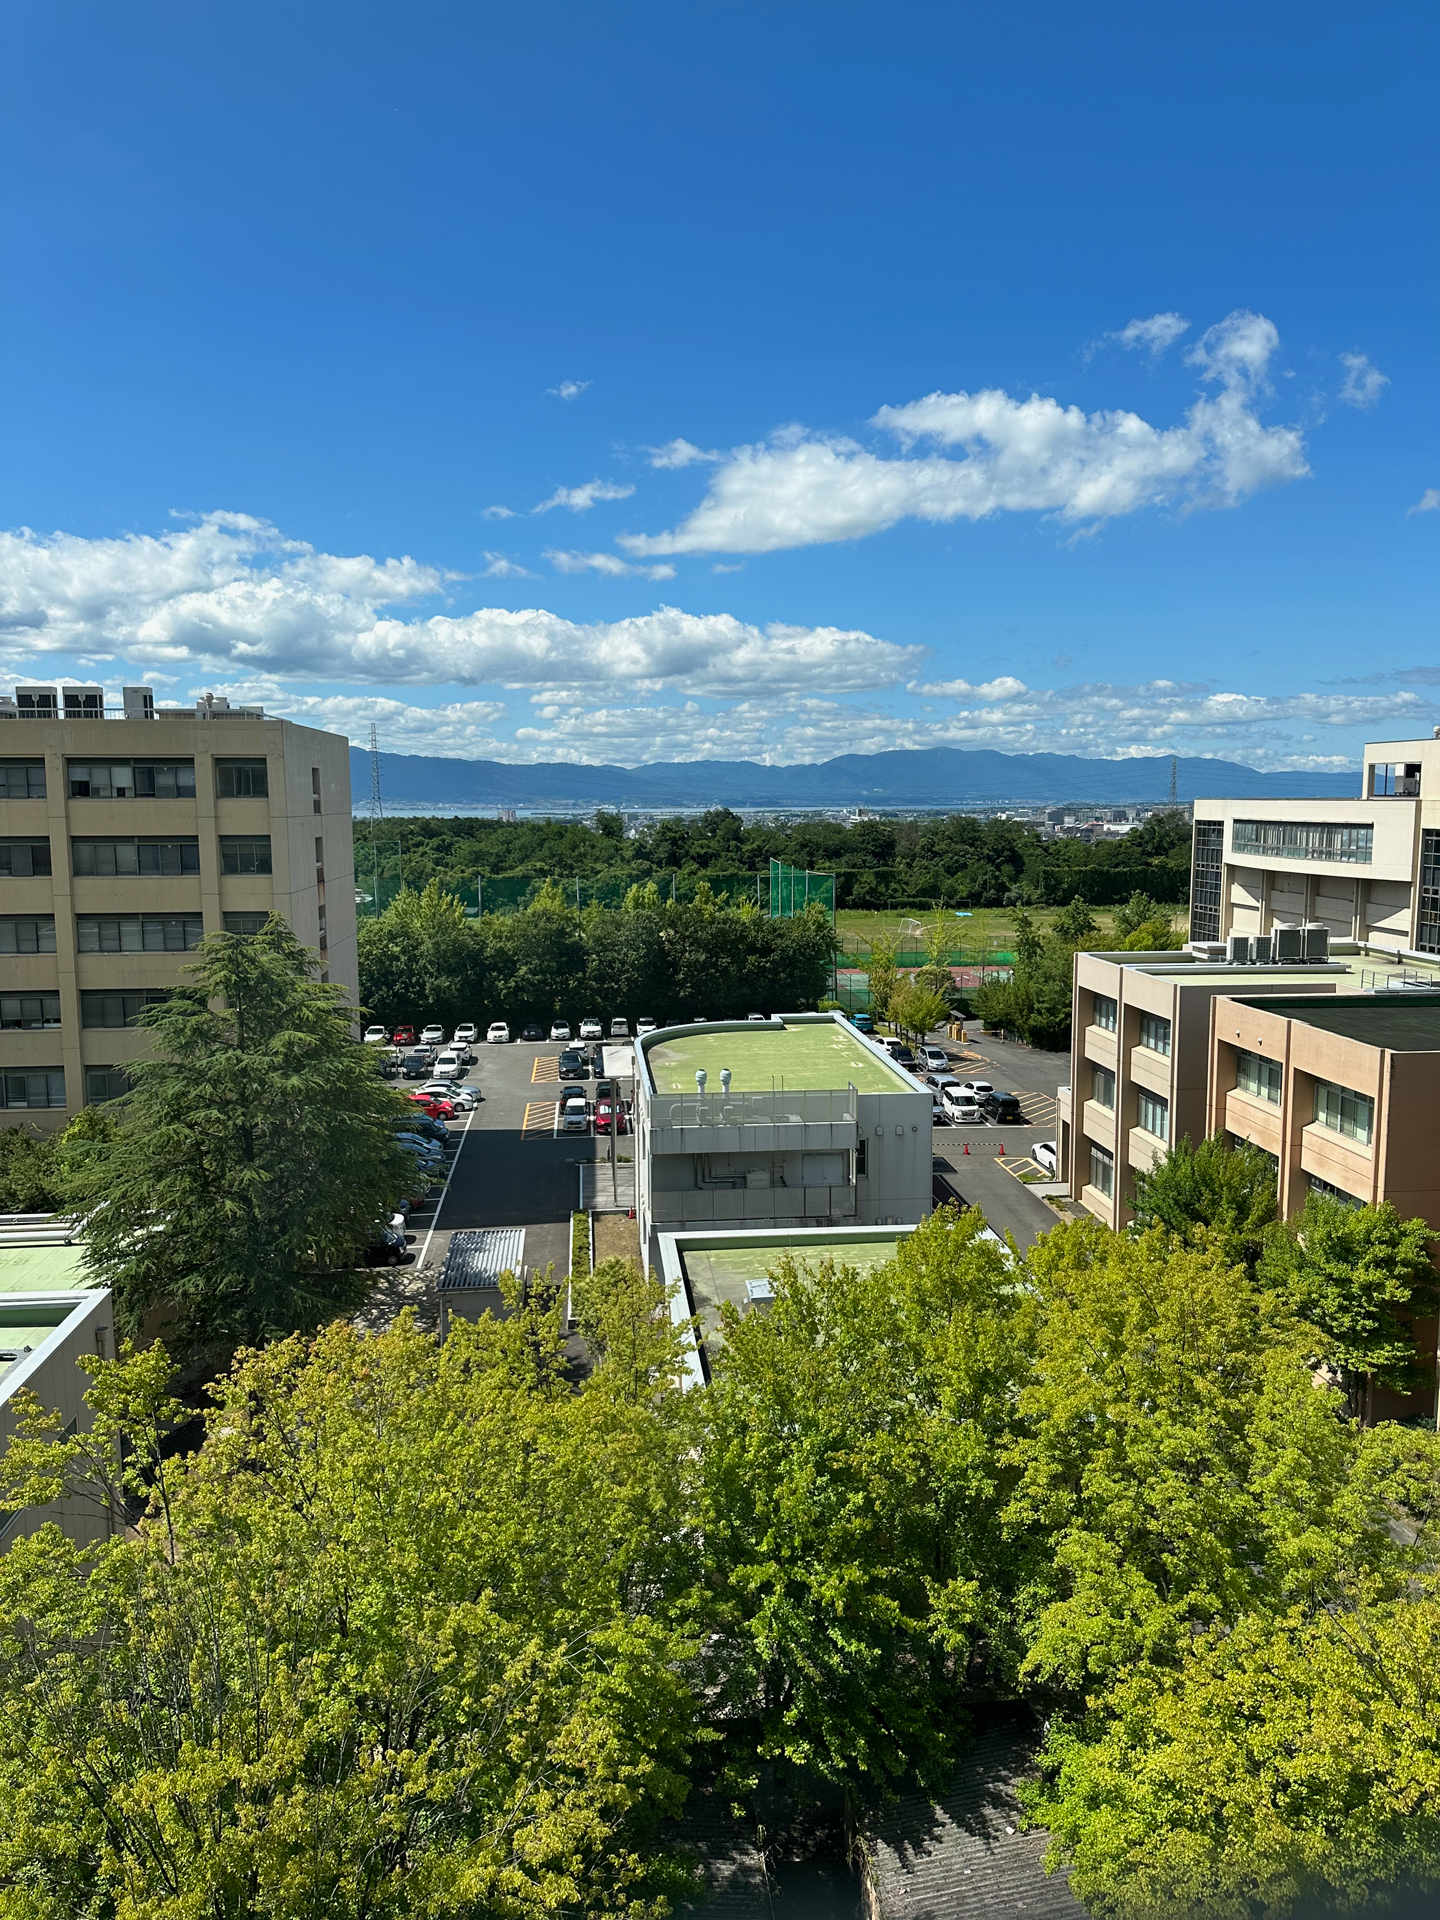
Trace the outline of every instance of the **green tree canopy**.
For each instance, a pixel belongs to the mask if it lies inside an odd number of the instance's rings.
[[[1142,1233],[1156,1226],[1179,1239],[1191,1238],[1199,1228],[1217,1237],[1227,1256],[1253,1272],[1278,1211],[1276,1172],[1271,1155],[1247,1142],[1232,1147],[1221,1132],[1193,1145],[1187,1136],[1157,1157],[1149,1171],[1134,1171],[1134,1227]]]

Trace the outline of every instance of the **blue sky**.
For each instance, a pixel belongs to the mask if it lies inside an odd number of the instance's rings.
[[[15,678],[225,690],[401,750],[518,759],[819,758],[941,743],[1101,754],[1204,752],[1268,767],[1349,767],[1362,740],[1427,732],[1440,717],[1434,610],[1440,514],[1433,233],[1436,12],[1422,4],[1145,6],[744,4],[519,8],[450,4],[189,5],[55,0],[0,10],[1,337],[0,665]]]

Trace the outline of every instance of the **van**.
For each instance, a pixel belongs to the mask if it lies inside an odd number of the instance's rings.
[[[612,1040],[628,1040],[630,1036],[628,1021],[623,1017],[612,1018],[610,1025],[610,1036]]]
[[[1018,1097],[1011,1093],[993,1089],[985,1097],[983,1105],[984,1114],[995,1124],[1024,1124],[1024,1117]]]

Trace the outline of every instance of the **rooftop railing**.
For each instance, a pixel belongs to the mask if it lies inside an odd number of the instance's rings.
[[[654,1104],[654,1119],[659,1125],[674,1127],[728,1128],[758,1125],[796,1125],[822,1123],[856,1123],[857,1093],[853,1085],[844,1089],[786,1090],[708,1093],[667,1098],[658,1094]]]

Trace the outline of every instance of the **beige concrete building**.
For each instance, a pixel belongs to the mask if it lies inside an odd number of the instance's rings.
[[[1197,1142],[1214,1130],[1211,1066],[1211,1009],[1217,999],[1233,995],[1301,997],[1371,994],[1381,1006],[1409,998],[1415,983],[1427,981],[1440,991],[1440,965],[1352,945],[1332,949],[1329,960],[1296,966],[1227,964],[1192,951],[1153,953],[1080,953],[1075,960],[1071,1084],[1059,1093],[1058,1140],[1062,1173],[1076,1199],[1113,1229],[1123,1228],[1133,1216],[1133,1175],[1185,1136]]]
[[[1404,953],[1440,953],[1440,738],[1368,743],[1355,800],[1288,801],[1196,800],[1190,927],[1191,941],[1222,942],[1234,935],[1263,936],[1282,926],[1322,925],[1334,940],[1352,940]]]
[[[157,708],[148,688],[126,688],[120,707],[107,707],[101,689],[19,687],[13,700],[0,698],[0,1079],[8,1121],[57,1128],[84,1105],[123,1091],[125,1066],[146,1044],[129,1023],[148,999],[167,993],[204,933],[254,930],[275,910],[320,957],[322,976],[355,991],[357,952],[348,744],[345,739],[211,699],[182,709]]]

